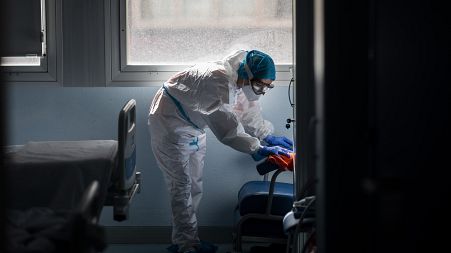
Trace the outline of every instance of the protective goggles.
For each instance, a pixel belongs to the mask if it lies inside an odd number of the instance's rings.
[[[268,91],[273,88],[274,88],[274,84],[271,83],[271,84],[264,83],[256,80],[250,80],[251,86],[255,94],[259,95],[263,95]]]

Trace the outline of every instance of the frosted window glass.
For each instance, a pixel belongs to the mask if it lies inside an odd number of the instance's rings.
[[[188,64],[219,59],[237,49],[258,49],[271,55],[277,64],[292,64],[292,5],[291,0],[127,0],[126,9],[126,31],[127,65],[149,65]]]

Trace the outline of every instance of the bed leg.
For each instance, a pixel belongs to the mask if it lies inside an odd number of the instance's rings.
[[[128,195],[118,195],[114,197],[114,205],[113,210],[114,216],[114,220],[118,221],[122,221],[127,219],[128,215],[129,207],[128,203],[129,199]]]
[[[135,177],[135,181],[138,186],[137,191],[137,193],[140,193],[141,191],[142,183],[141,185],[142,181],[141,183],[142,179],[141,172],[136,172]]]

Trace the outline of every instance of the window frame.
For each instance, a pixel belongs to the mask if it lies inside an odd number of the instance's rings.
[[[107,86],[159,86],[171,76],[177,72],[182,70],[190,65],[127,65],[126,32],[126,0],[105,0],[105,14],[107,26],[105,30],[106,46],[107,50],[110,49],[110,53],[106,53],[106,60],[107,64],[106,77]],[[288,85],[287,81],[291,80],[292,76],[291,72],[292,68],[292,64],[276,64],[277,79],[276,82],[281,82],[281,85]]]
[[[43,47],[43,55],[38,57],[40,61],[40,66],[0,66],[0,76],[7,84],[20,84],[29,85],[30,83],[43,82],[48,84],[51,86],[61,86],[56,82],[58,81],[57,64],[57,48],[61,48],[57,44],[56,33],[57,29],[61,30],[61,26],[56,22],[57,18],[57,14],[62,12],[57,10],[61,8],[61,4],[56,3],[60,1],[52,0],[44,0],[44,8],[41,8],[43,12],[44,17],[42,20],[45,24],[41,24],[41,29],[45,28],[45,33],[44,40],[45,44]]]

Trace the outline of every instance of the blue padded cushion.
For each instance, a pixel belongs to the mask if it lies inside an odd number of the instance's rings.
[[[255,218],[249,218],[241,224],[241,235],[244,236],[265,237],[276,238],[287,238],[287,234],[283,231],[283,224],[281,221],[267,220]],[[238,223],[242,217],[239,213],[239,210],[235,210],[234,215],[234,220],[235,224],[239,224]]]
[[[238,194],[238,206],[240,215],[244,215],[250,213],[265,213],[270,182],[268,181],[251,181],[244,184],[241,188]],[[273,198],[271,214],[276,215],[281,215],[283,216],[290,211],[291,211],[294,200],[294,189],[293,184],[288,183],[276,182],[274,189],[274,198]]]

